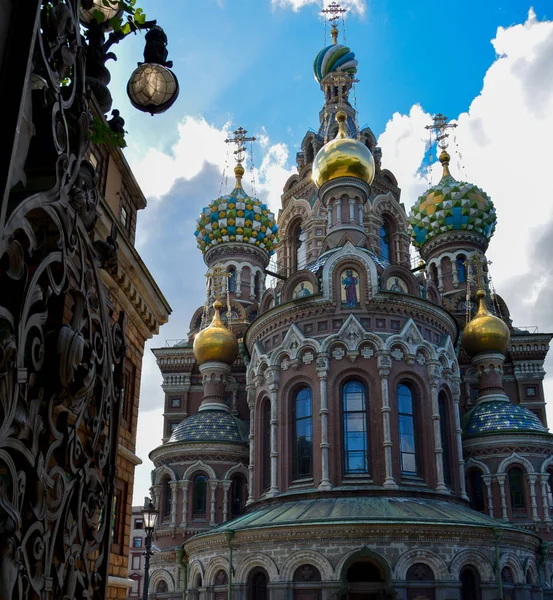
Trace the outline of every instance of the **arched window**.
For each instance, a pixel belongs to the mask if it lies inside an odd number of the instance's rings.
[[[503,583],[505,584],[512,585],[514,582],[514,580],[512,572],[510,568],[506,566],[502,568],[501,573],[501,578]]]
[[[162,515],[165,519],[165,517],[170,517],[171,513],[172,495],[169,479],[165,479],[163,486],[163,508]]]
[[[480,585],[480,578],[478,573],[472,566],[467,566],[462,569],[460,574],[461,588],[461,600],[481,600]]]
[[[508,474],[511,508],[514,513],[526,513],[526,505],[524,488],[523,473],[519,467],[513,467],[509,470]]]
[[[439,394],[438,401],[440,421],[440,427],[442,446],[442,457],[444,480],[446,485],[451,486],[451,446],[449,436],[447,397],[445,392],[441,391]]]
[[[411,388],[405,384],[399,384],[397,388],[397,399],[400,443],[400,453],[401,473],[405,475],[418,475],[416,451],[415,422],[413,395]]]
[[[193,517],[198,518],[205,518],[206,514],[207,486],[207,478],[203,475],[198,475],[194,478],[193,489]]]
[[[472,508],[480,512],[485,512],[484,484],[481,472],[477,469],[470,469],[467,474],[467,492],[469,496]]]
[[[293,460],[294,470],[293,475],[295,479],[312,476],[313,472],[312,468],[313,464],[312,423],[312,399],[311,390],[306,387],[301,389],[296,393],[294,401],[294,433]]]
[[[254,291],[255,297],[259,300],[261,296],[261,274],[262,273],[258,272],[255,274],[254,283]]]
[[[380,257],[388,261],[391,261],[391,243],[390,226],[388,222],[384,221],[379,230],[380,244]]]
[[[271,418],[271,408],[269,399],[265,399],[262,406],[262,486],[263,490],[269,489],[271,485],[271,434],[271,426],[270,422]]]
[[[233,266],[229,269],[228,284],[228,289],[230,293],[235,293],[236,291],[236,270]]]
[[[358,381],[349,381],[343,386],[342,395],[343,429],[343,442],[344,474],[369,473],[368,431],[366,397],[364,385]]]
[[[427,565],[423,563],[414,563],[408,570],[406,576],[406,581],[434,581],[435,577],[432,569]]]
[[[268,576],[264,569],[260,568],[255,568],[250,574],[248,578],[248,600],[268,600]]]
[[[433,282],[437,285],[439,284],[438,272],[436,264],[432,264],[431,266],[430,264],[430,276]]]
[[[162,579],[157,583],[156,588],[156,593],[167,593],[168,591],[168,585],[166,581]]]
[[[228,577],[227,573],[224,569],[220,569],[216,574],[214,581],[216,586],[222,586],[227,584],[228,582]]]
[[[304,564],[297,568],[293,576],[293,582],[319,582],[322,580],[320,572],[317,567],[309,564]]]
[[[307,258],[306,233],[301,224],[296,228],[294,237],[295,255],[295,269],[297,270],[301,269],[306,266]]]
[[[467,259],[465,255],[458,255],[456,259],[457,271],[458,279],[459,283],[466,283],[466,267],[465,262],[466,264]]]
[[[231,494],[231,517],[233,518],[241,515],[245,505],[245,491],[246,485],[244,477],[238,474],[232,477],[230,490]]]

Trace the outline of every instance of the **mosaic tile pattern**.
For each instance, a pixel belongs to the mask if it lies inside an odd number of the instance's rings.
[[[438,234],[450,231],[468,230],[477,232],[489,239],[493,234],[497,221],[495,208],[491,200],[483,190],[470,183],[456,181],[451,175],[445,175],[438,185],[430,188],[425,195],[420,196],[412,208],[409,218],[410,231],[415,246],[420,247]]]
[[[231,415],[227,412],[223,410],[205,410],[184,419],[175,429],[170,437],[169,442],[231,442],[242,443],[247,441],[247,424]]]
[[[201,216],[197,220],[197,227],[194,233],[199,248],[203,254],[210,248],[219,244],[240,242],[254,245],[263,249],[271,256],[278,240],[277,235],[278,229],[274,215],[265,204],[257,199],[249,197],[241,187],[237,187],[229,195],[223,196],[203,208]]]
[[[541,433],[547,433],[547,430],[536,415],[526,408],[506,401],[490,401],[478,404],[471,412],[468,416],[465,429],[465,434],[480,434],[506,432],[515,432],[519,431]]]

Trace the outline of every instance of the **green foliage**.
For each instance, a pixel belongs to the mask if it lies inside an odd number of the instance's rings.
[[[97,116],[94,116],[88,132],[89,141],[99,145],[105,145],[114,148],[114,147],[125,148],[127,145],[123,134],[114,132],[110,127],[105,120]]]
[[[136,8],[136,0],[102,0],[102,4],[108,8],[118,8],[120,13],[108,21],[114,32],[121,32],[124,36],[140,28],[146,22],[146,16],[142,8]],[[94,19],[99,23],[104,22],[105,18],[104,14],[99,10],[93,10]]]

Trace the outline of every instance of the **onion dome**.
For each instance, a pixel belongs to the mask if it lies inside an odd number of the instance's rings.
[[[450,155],[444,149],[439,158],[443,166],[443,175],[439,183],[428,190],[424,195],[419,197],[412,208],[409,218],[411,234],[415,246],[420,247],[438,235],[450,231],[474,231],[489,240],[493,234],[496,224],[496,213],[494,205],[486,193],[475,185],[470,183],[456,181],[449,172]]]
[[[200,331],[195,337],[193,345],[194,354],[199,364],[209,361],[216,361],[231,364],[236,360],[239,352],[238,342],[234,334],[225,325],[220,317],[220,311],[224,305],[218,300],[213,304],[214,314],[211,324],[206,328]]]
[[[236,188],[228,195],[222,196],[203,208],[201,216],[197,220],[197,228],[194,234],[197,239],[198,246],[203,253],[217,245],[227,243],[245,243],[254,245],[266,251],[269,256],[274,254],[276,244],[278,240],[277,234],[278,230],[274,214],[269,210],[268,206],[257,199],[249,197],[240,184],[245,169],[239,163],[234,170],[236,177]]]
[[[476,293],[479,300],[479,307],[475,316],[465,327],[462,334],[462,346],[470,357],[480,353],[495,352],[505,354],[510,340],[510,334],[508,326],[499,318],[491,314],[486,307],[485,293],[482,289]]]
[[[346,46],[337,43],[337,31],[334,27],[332,33],[333,40],[333,44],[322,49],[317,55],[314,62],[314,75],[319,83],[331,72],[338,72],[347,73],[352,76],[357,73],[358,62],[355,58],[355,54]]]
[[[516,432],[535,433],[545,434],[549,432],[537,416],[528,409],[519,405],[513,404],[507,400],[491,400],[480,402],[467,416],[464,426],[464,433],[467,435],[479,435],[483,434]]]
[[[168,442],[214,442],[237,443],[245,443],[248,439],[249,429],[246,423],[235,417],[225,410],[200,410],[199,412],[186,418],[174,429]]]
[[[338,110],[336,117],[340,129],[335,139],[329,142],[319,150],[313,163],[312,176],[315,185],[319,188],[328,181],[341,177],[351,177],[360,179],[370,185],[374,179],[375,171],[375,162],[370,150],[360,141],[347,137],[345,130],[346,113]]]

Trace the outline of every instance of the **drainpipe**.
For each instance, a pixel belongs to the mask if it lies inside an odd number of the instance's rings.
[[[229,555],[228,562],[229,560],[228,575],[228,600],[232,600],[232,575],[233,571],[232,560],[232,550],[231,541],[234,535],[234,530],[230,529],[226,529],[224,533],[229,549]]]
[[[495,538],[495,544],[496,564],[495,564],[499,597],[502,600],[503,600],[503,590],[501,573],[501,569],[500,554],[499,545],[502,539],[503,534],[503,530],[500,528],[492,528]]]
[[[176,558],[177,564],[183,568],[183,600],[186,600],[187,593],[188,577],[188,558],[185,551],[183,547],[181,547],[176,549]]]

